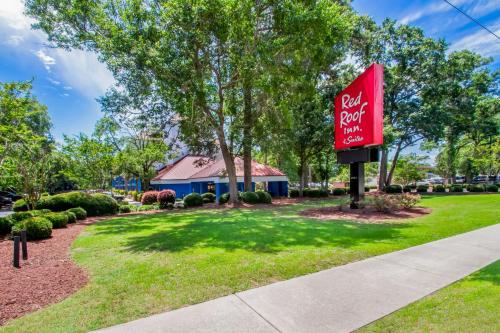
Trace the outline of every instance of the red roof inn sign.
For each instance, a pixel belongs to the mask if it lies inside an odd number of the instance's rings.
[[[381,145],[383,142],[383,66],[378,64],[372,64],[366,71],[359,76],[345,89],[335,98],[335,149],[340,150]]]
[[[379,151],[377,146],[383,145],[383,66],[378,64],[372,64],[366,71],[359,76],[335,98],[335,150],[337,150],[337,162],[343,164],[350,164],[350,190],[351,202],[350,206],[353,210],[359,207],[358,203],[364,198],[364,162],[378,162]]]

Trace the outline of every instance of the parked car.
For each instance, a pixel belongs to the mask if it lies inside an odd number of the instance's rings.
[[[466,177],[464,176],[456,176],[455,179],[455,183],[458,184],[464,184],[466,181]]]
[[[430,179],[429,182],[434,185],[439,184],[444,184],[444,179],[440,177],[434,177]]]
[[[416,186],[428,186],[430,185],[430,181],[428,180],[421,180],[416,182]]]
[[[10,205],[12,203],[12,199],[11,198],[6,196],[0,195],[0,208],[4,206]]]
[[[488,182],[488,176],[483,175],[479,175],[479,176],[474,177],[472,181],[473,184],[483,184]]]
[[[14,202],[22,198],[22,196],[10,191],[0,191],[0,196],[10,198],[12,202]]]
[[[500,176],[496,175],[497,176],[488,176],[488,183],[493,184],[499,184],[500,182]]]

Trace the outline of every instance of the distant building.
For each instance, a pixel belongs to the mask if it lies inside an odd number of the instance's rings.
[[[157,190],[170,189],[175,191],[177,197],[181,198],[190,193],[194,192],[199,193],[212,192],[216,194],[217,198],[221,195],[229,191],[228,184],[228,180],[223,159],[212,160],[204,156],[186,155],[178,160],[165,166],[159,170],[157,176],[151,180],[150,185]],[[288,196],[288,179],[286,175],[278,169],[252,161],[252,189],[255,190],[255,184],[262,182],[269,193],[273,196]],[[243,191],[243,168],[244,164],[242,159],[238,157],[235,160],[236,171],[239,191]]]

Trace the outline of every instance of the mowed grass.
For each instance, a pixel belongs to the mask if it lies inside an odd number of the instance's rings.
[[[465,332],[469,333],[476,332],[480,333],[487,332],[500,332],[500,260],[483,269],[425,298],[402,309],[359,330],[358,333],[377,332]]]
[[[465,232],[499,222],[500,210],[500,195],[425,196],[421,205],[433,208],[433,213],[417,219],[381,224],[366,224],[343,221],[320,221],[299,216],[298,212],[304,209],[335,204],[335,200],[313,201],[273,209],[193,210],[153,215],[116,218],[87,227],[74,243],[71,252],[75,261],[90,273],[90,281],[88,285],[64,301],[13,321],[0,328],[0,332],[82,332],[121,323],[149,315],[201,302],[221,296],[377,255]]]

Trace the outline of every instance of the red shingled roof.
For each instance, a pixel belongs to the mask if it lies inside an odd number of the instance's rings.
[[[214,161],[202,156],[198,156],[187,155],[175,163],[174,163],[163,168],[153,180],[173,180],[190,179],[216,177],[224,177],[227,175],[223,159],[219,159]],[[272,176],[285,176],[285,174],[276,168],[252,161],[252,176],[256,177],[261,176],[265,177]],[[236,156],[235,161],[236,171],[237,177],[243,177],[244,173],[244,163],[242,159]]]

